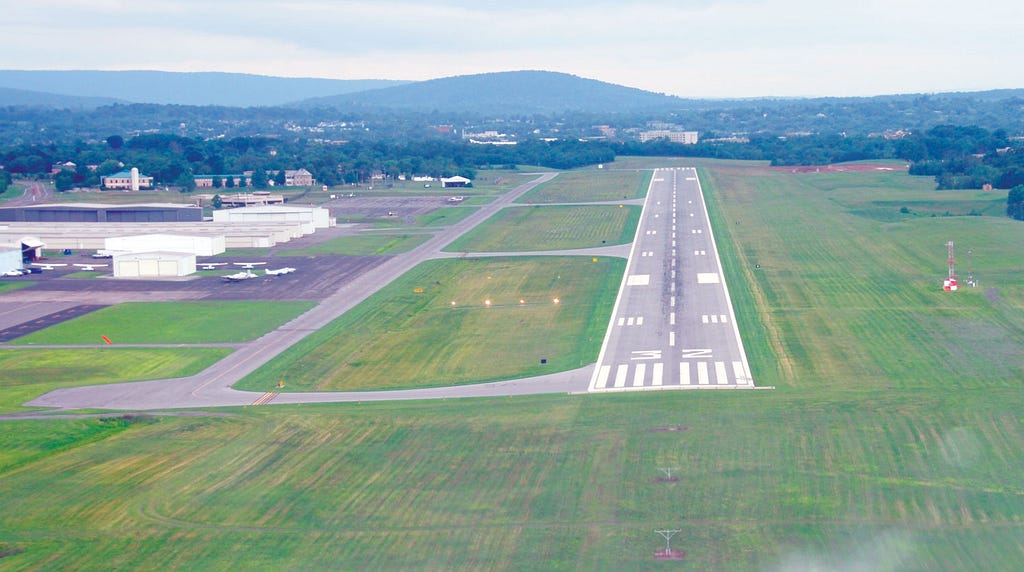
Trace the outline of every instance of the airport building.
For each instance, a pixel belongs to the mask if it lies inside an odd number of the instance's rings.
[[[0,208],[0,222],[91,223],[112,222],[116,223],[165,222],[202,222],[202,209],[194,205],[167,203],[151,203],[131,205],[111,205],[88,203],[70,204],[49,204]]]
[[[314,232],[318,228],[329,228],[336,225],[336,220],[326,208],[310,206],[306,207],[298,206],[268,205],[218,210],[213,212],[213,222],[228,223],[283,222],[292,222],[302,224],[305,228],[307,234]]]
[[[164,252],[187,253],[197,256],[213,256],[224,253],[226,249],[226,240],[224,235],[203,235],[169,234],[147,234],[123,236],[106,238],[104,242],[104,250],[114,252],[129,252],[136,253],[160,251]]]
[[[22,250],[18,245],[10,244],[0,244],[0,275],[6,272],[23,268]]]
[[[196,254],[181,252],[155,252],[124,253],[115,255],[112,259],[114,276],[120,278],[168,278],[188,276],[196,272]]]

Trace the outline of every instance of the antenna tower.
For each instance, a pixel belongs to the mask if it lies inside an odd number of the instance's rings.
[[[953,241],[950,241],[946,244],[948,252],[948,276],[946,280],[944,280],[943,289],[946,291],[953,291],[957,290],[957,280],[954,267],[954,245]]]

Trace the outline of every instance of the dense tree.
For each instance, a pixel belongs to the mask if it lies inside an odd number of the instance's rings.
[[[75,180],[74,182],[75,175],[73,171],[65,169],[58,172],[54,177],[54,182],[56,190],[60,192],[68,191],[74,187]]]
[[[112,135],[108,137],[107,136],[106,141],[107,145],[112,149],[116,150],[121,149],[124,145],[124,140],[122,136],[118,135]]]
[[[222,208],[223,202],[222,198],[219,194],[215,194],[212,198],[211,203],[213,209],[218,210]]]
[[[1020,185],[1011,189],[1008,194],[1007,203],[1007,216],[1008,216],[1016,220],[1024,220],[1024,185]]]

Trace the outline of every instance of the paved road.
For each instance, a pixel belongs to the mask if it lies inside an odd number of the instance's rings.
[[[750,388],[754,386],[740,337],[696,172],[692,169],[658,169],[653,175],[637,235],[606,337],[589,389],[593,392],[709,388]]]

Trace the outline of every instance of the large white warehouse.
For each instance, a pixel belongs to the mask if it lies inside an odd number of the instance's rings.
[[[147,252],[143,253],[130,253],[118,254],[113,257],[114,276],[121,278],[160,278],[188,276],[196,272],[196,255],[191,253],[173,252]]]
[[[104,248],[109,251],[138,253],[143,252],[171,252],[188,253],[194,256],[214,256],[226,251],[226,241],[224,235],[188,235],[166,234],[144,234],[106,238],[104,242]]]
[[[327,208],[311,206],[306,207],[298,206],[269,205],[217,210],[213,212],[213,222],[230,222],[234,223],[247,222],[299,222],[303,224],[305,233],[311,233],[318,228],[329,228],[335,226],[336,222]]]

